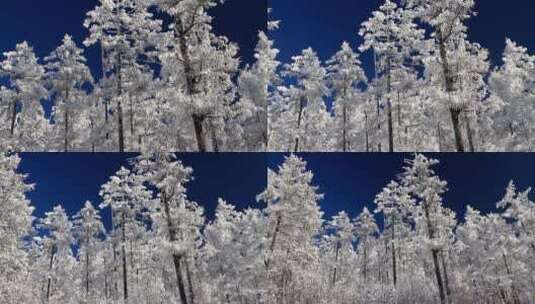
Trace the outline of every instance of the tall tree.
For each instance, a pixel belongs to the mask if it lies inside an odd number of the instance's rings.
[[[17,172],[20,162],[20,158],[16,155],[9,155],[5,153],[0,153],[0,208],[3,212],[0,212],[0,270],[3,279],[0,285],[0,302],[9,304],[22,303],[37,303],[38,299],[38,288],[35,288],[35,282],[30,281],[31,275],[30,260],[30,256],[25,246],[24,240],[32,231],[33,213],[34,207],[30,206],[30,202],[26,195],[27,192],[33,189],[33,185],[26,183],[26,176]]]
[[[161,29],[161,21],[155,20],[148,9],[149,3],[133,0],[101,0],[99,5],[89,12],[83,26],[89,29],[90,35],[84,42],[87,47],[99,43],[103,54],[103,70],[105,75],[112,74],[115,89],[112,98],[114,102],[113,113],[117,120],[116,126],[118,151],[123,153],[126,147],[124,115],[124,107],[127,102],[128,93],[125,88],[128,81],[129,72],[140,68],[139,56],[146,55],[145,50],[154,44],[152,41],[154,37]]]
[[[122,271],[123,293],[123,297],[125,304],[129,298],[128,281],[127,245],[132,237],[132,231],[138,226],[143,226],[142,218],[141,216],[143,212],[148,206],[151,200],[151,192],[143,185],[142,181],[137,175],[133,174],[127,169],[123,167],[103,185],[100,194],[103,199],[100,208],[110,207],[114,218],[114,229],[113,242],[121,246]]]
[[[9,97],[10,110],[9,121],[4,122],[9,125],[9,131],[10,137],[15,139],[15,143],[17,151],[42,151],[47,149],[49,122],[45,116],[45,112],[40,100],[48,96],[46,88],[44,87],[45,71],[43,67],[39,64],[34,52],[26,41],[17,45],[14,51],[4,53],[5,60],[1,62],[0,73],[8,77],[9,87],[13,92]]]
[[[74,233],[80,247],[78,254],[80,260],[85,260],[85,276],[84,281],[86,296],[91,299],[91,294],[90,290],[91,286],[91,281],[93,277],[92,271],[94,260],[99,249],[100,239],[99,239],[105,232],[104,226],[101,221],[101,218],[98,212],[93,206],[91,202],[87,201],[84,206],[74,217]]]
[[[83,54],[83,50],[77,47],[75,43],[69,35],[65,35],[62,45],[57,48],[46,59],[47,77],[51,84],[52,94],[56,94],[53,116],[55,131],[53,137],[63,138],[61,146],[64,152],[68,152],[75,148],[74,144],[78,144],[85,140],[83,133],[87,126],[79,125],[83,118],[86,106],[85,104],[87,85],[91,84],[93,80],[89,69],[86,65],[86,60]]]
[[[386,92],[386,106],[388,129],[388,146],[389,152],[394,152],[394,124],[392,100],[394,96],[393,87],[393,74],[398,70],[405,68],[407,60],[415,60],[418,48],[423,46],[422,42],[423,38],[423,30],[417,29],[416,24],[411,21],[413,17],[410,11],[406,11],[390,0],[386,0],[384,4],[380,6],[379,10],[373,13],[373,17],[363,23],[359,33],[364,39],[364,43],[360,48],[361,52],[372,48],[375,55],[378,59],[375,67],[381,69],[375,73],[385,82]]]
[[[356,104],[358,96],[359,85],[366,83],[367,78],[362,68],[358,55],[353,51],[348,43],[344,42],[338,52],[327,62],[328,80],[332,88],[335,98],[333,110],[335,116],[334,120],[335,134],[337,141],[336,149],[345,152],[351,151],[351,131],[356,127],[352,124],[351,117],[357,114],[356,109]]]
[[[467,29],[463,22],[473,15],[474,0],[407,0],[405,2],[406,8],[414,12],[416,17],[432,28],[433,32],[433,37],[435,41],[434,48],[435,53],[431,54],[431,59],[440,64],[442,72],[443,84],[444,91],[443,98],[449,109],[455,140],[455,147],[458,152],[465,152],[465,144],[462,132],[461,121],[461,115],[464,110],[466,100],[460,99],[457,93],[459,88],[456,79],[455,69],[450,60],[455,53],[460,42],[466,39],[466,33]]]

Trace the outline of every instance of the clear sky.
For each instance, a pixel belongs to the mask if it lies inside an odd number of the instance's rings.
[[[56,205],[61,204],[69,215],[73,215],[81,209],[86,200],[92,201],[95,207],[102,202],[99,196],[100,187],[122,166],[128,167],[129,160],[137,154],[101,153],[95,154],[85,153],[22,153],[19,172],[29,174],[27,182],[35,184],[35,190],[27,194],[36,209],[34,215],[40,218]],[[234,204],[240,209],[250,207],[263,207],[256,200],[256,195],[265,190],[266,180],[266,155],[260,154],[236,153],[208,154],[186,153],[178,155],[184,164],[193,168],[193,175],[195,179],[188,185],[188,197],[205,208],[205,212],[208,218],[212,220],[218,198],[220,197]],[[102,214],[106,227],[110,227],[111,216],[109,210],[104,210]]]
[[[332,0],[328,1],[320,0],[270,0],[269,5],[273,10],[270,19],[282,21],[280,29],[271,33],[277,48],[281,49],[280,58],[282,62],[289,62],[291,56],[299,54],[303,49],[311,46],[323,60],[330,58],[340,47],[343,41],[348,41],[355,49],[362,41],[358,34],[360,24],[371,16],[372,11],[376,10],[383,2],[378,0]],[[505,36],[527,47],[531,53],[535,53],[534,26],[533,13],[535,9],[535,0],[510,0],[506,1],[484,0],[476,0],[475,10],[479,13],[469,21],[469,37],[471,41],[478,42],[484,47],[489,49],[493,63],[500,63],[503,50],[505,46]],[[361,58],[368,74],[371,75],[372,56],[368,53]]]
[[[0,12],[0,53],[14,49],[16,44],[26,40],[34,49],[38,57],[42,58],[46,56],[58,46],[66,33],[72,36],[78,45],[82,47],[82,42],[88,36],[88,31],[82,26],[86,17],[86,13],[94,8],[100,2],[96,0],[4,0]],[[242,58],[246,62],[252,62],[254,49],[257,42],[258,31],[266,27],[266,0],[228,0],[224,4],[212,9],[210,13],[214,18],[214,29],[217,34],[224,35],[240,46]],[[100,51],[96,45],[86,50],[86,57],[95,77],[101,76],[100,67]]]
[[[496,203],[503,197],[507,185],[511,179],[515,181],[519,190],[524,190],[530,186],[535,186],[535,155],[519,153],[478,153],[474,154],[462,153],[447,153],[433,154],[425,154],[442,162],[435,167],[435,171],[442,179],[447,181],[449,190],[444,197],[445,205],[453,210],[462,218],[467,205],[471,205],[484,213],[494,211]],[[325,199],[319,203],[327,219],[344,209],[352,218],[359,214],[366,205],[370,211],[375,209],[373,202],[375,195],[401,172],[404,165],[404,160],[413,158],[413,154],[337,153],[314,153],[310,154],[297,154],[308,162],[308,167],[314,174],[313,184],[319,187],[319,192],[325,194]],[[269,154],[268,163],[270,168],[274,169],[282,163],[285,154]]]

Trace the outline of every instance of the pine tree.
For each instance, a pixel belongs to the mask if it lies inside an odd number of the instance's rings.
[[[125,124],[124,109],[127,103],[128,95],[126,82],[131,81],[129,74],[137,70],[142,69],[142,65],[139,61],[139,56],[143,54],[148,47],[153,45],[152,41],[161,28],[161,21],[155,20],[149,11],[147,3],[133,0],[101,0],[100,5],[88,12],[84,25],[89,30],[90,36],[83,42],[87,47],[99,43],[102,51],[104,75],[112,74],[114,90],[110,97],[114,102],[113,107],[109,108],[105,107],[106,115],[111,110],[117,120],[116,126],[117,134],[117,142],[118,152],[124,152],[126,148]]]
[[[92,272],[94,268],[93,264],[101,242],[99,238],[105,233],[105,230],[98,212],[93,206],[91,202],[87,201],[84,206],[74,217],[74,228],[75,236],[80,247],[78,253],[78,258],[80,261],[85,260],[85,273],[84,284],[86,297],[91,298],[93,293],[89,290],[92,288],[92,282],[94,275]]]
[[[269,251],[266,263],[266,267],[273,287],[274,302],[279,303],[285,303],[299,298],[304,299],[313,299],[318,291],[313,289],[314,282],[309,282],[308,273],[318,262],[318,252],[314,245],[314,239],[320,231],[322,223],[322,213],[317,203],[323,196],[317,193],[317,187],[312,186],[313,173],[306,170],[306,162],[296,156],[292,155],[285,159],[284,163],[278,168],[278,172],[268,170],[268,184],[266,190],[257,198],[267,204],[267,212],[270,230],[269,235]]]
[[[83,133],[87,126],[80,124],[85,122],[83,116],[86,110],[85,102],[86,98],[85,86],[92,83],[92,77],[89,69],[86,65],[86,60],[83,54],[83,50],[77,47],[71,36],[65,35],[62,45],[53,51],[51,55],[45,58],[47,62],[47,77],[51,83],[52,87],[52,95],[56,94],[53,116],[55,131],[52,140],[62,142],[62,149],[65,153],[75,148],[75,145],[85,141],[88,136]],[[54,147],[54,149],[59,149],[59,147]]]
[[[32,225],[33,219],[32,214],[34,210],[26,196],[27,192],[33,189],[33,185],[26,183],[26,176],[17,172],[18,167],[21,159],[16,155],[9,155],[4,153],[0,153],[0,195],[2,198],[0,201],[0,233],[0,271],[2,278],[2,283],[0,283],[0,302],[8,304],[23,303],[37,303],[38,299],[38,289],[31,280],[30,256],[25,245],[24,239],[32,233]]]
[[[26,41],[17,45],[14,51],[4,53],[5,60],[1,63],[0,70],[0,74],[7,76],[9,83],[9,89],[14,92],[10,95],[9,106],[10,110],[9,121],[3,122],[8,125],[10,137],[15,140],[16,151],[42,151],[47,149],[49,121],[46,119],[44,109],[40,101],[48,95],[44,86],[45,72],[44,68],[39,64],[33,50]]]
[[[366,83],[367,78],[362,68],[358,55],[353,51],[348,43],[344,42],[338,52],[327,62],[328,80],[332,88],[335,98],[333,109],[334,115],[335,135],[338,139],[336,149],[345,152],[351,151],[351,136],[350,132],[357,128],[350,119],[357,114],[357,109],[355,103],[358,102],[358,86]]]

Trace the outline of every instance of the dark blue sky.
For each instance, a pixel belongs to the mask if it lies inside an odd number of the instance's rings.
[[[133,154],[103,153],[94,154],[85,153],[23,153],[19,172],[29,174],[28,182],[35,184],[35,190],[27,194],[36,210],[34,215],[40,218],[55,205],[60,204],[64,207],[69,215],[73,215],[81,209],[86,200],[91,200],[96,207],[101,202],[98,193],[102,184],[106,183],[113,174],[122,166],[127,167],[131,158],[137,156]],[[262,154],[249,154],[245,153],[233,154],[204,154],[192,153],[178,155],[184,164],[193,168],[195,180],[188,185],[188,195],[191,200],[195,201],[205,208],[205,212],[208,218],[212,218],[219,196],[240,208],[255,207],[262,207],[256,201],[256,195],[265,190],[266,180],[266,156]],[[106,210],[102,215],[108,228],[110,227],[110,213]]]
[[[88,33],[83,24],[87,12],[93,9],[99,2],[95,0],[11,0],[3,1],[0,13],[0,27],[1,31],[0,48],[0,53],[14,49],[16,44],[26,40],[33,46],[38,57],[42,58],[46,56],[59,45],[66,33],[72,35],[79,46],[81,46]],[[266,27],[266,0],[228,0],[224,4],[212,9],[211,14],[214,18],[214,29],[217,34],[224,35],[240,46],[242,59],[247,62],[252,61],[254,49],[256,44],[258,31]],[[86,49],[86,57],[95,77],[100,77],[100,52],[97,46]]]
[[[471,205],[483,212],[496,211],[495,206],[505,193],[505,189],[510,179],[514,180],[519,190],[524,190],[530,186],[535,186],[535,156],[528,153],[505,153],[499,154],[491,153],[461,154],[451,153],[431,154],[425,155],[438,159],[441,163],[435,167],[435,171],[442,179],[447,181],[449,190],[444,197],[445,206],[451,208],[462,218],[467,205]],[[335,153],[331,154],[319,153],[311,154],[298,154],[308,163],[308,167],[315,175],[313,183],[320,188],[320,193],[324,193],[326,198],[320,203],[327,219],[344,209],[352,218],[359,214],[365,205],[371,210],[375,209],[373,202],[375,195],[401,172],[404,164],[404,159],[413,159],[413,154],[385,154],[363,153],[352,154]],[[268,159],[269,167],[275,169],[284,160],[284,154],[270,154]]]
[[[305,48],[311,46],[323,60],[330,58],[340,48],[342,41],[348,41],[355,49],[362,41],[358,34],[360,24],[371,16],[372,11],[376,10],[383,2],[378,0],[357,1],[347,0],[333,0],[329,1],[317,0],[270,0],[269,5],[273,10],[270,19],[278,19],[282,21],[280,29],[271,33],[276,43],[276,47],[281,50],[280,57],[281,61],[288,62],[292,56],[299,54]],[[489,49],[493,63],[500,63],[506,36],[527,47],[531,53],[535,53],[535,49],[533,11],[535,11],[535,1],[523,0],[496,1],[490,0],[476,0],[476,10],[479,14],[469,21],[469,32],[470,40],[479,43],[484,47]],[[372,60],[369,52],[362,57],[363,64],[370,76]]]

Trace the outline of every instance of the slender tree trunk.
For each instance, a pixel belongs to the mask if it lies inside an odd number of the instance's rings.
[[[341,246],[340,242],[337,242],[336,248],[335,259],[335,264],[333,274],[333,278],[332,285],[334,286],[336,283],[337,278],[337,274],[338,264],[337,266],[338,261],[339,251]]]
[[[65,120],[64,141],[64,152],[68,152],[69,150],[69,138],[68,140],[69,132],[68,133],[69,125],[69,118],[68,111],[69,110],[65,109],[64,120]]]
[[[17,103],[15,99],[13,99],[12,102],[12,106],[11,121],[10,134],[13,139],[14,136],[15,127],[17,112]]]
[[[299,131],[301,126],[303,111],[304,109],[305,97],[302,97],[299,102],[298,115],[297,125],[296,129],[299,134]],[[295,143],[294,150],[295,153],[299,152],[299,135],[297,135],[295,139]]]
[[[444,281],[446,294],[449,302],[451,303],[452,301],[451,296],[452,294],[449,282],[449,279],[447,267],[444,256],[444,253],[442,252],[441,251],[440,256],[441,262],[444,275]]]
[[[197,82],[195,77],[186,37],[188,33],[185,24],[180,15],[175,15],[175,32],[179,41],[180,60],[183,64],[186,81],[186,92],[192,99],[198,92],[196,85]],[[206,152],[206,141],[203,126],[206,116],[194,114],[192,116],[195,132],[197,142],[198,152]]]
[[[123,118],[122,99],[123,89],[122,84],[123,86],[122,71],[122,54],[118,53],[118,64],[117,69],[118,85],[117,108],[118,130],[119,152],[125,152],[124,127]]]
[[[434,249],[432,251],[432,255],[435,273],[436,278],[439,291],[440,300],[441,304],[446,304],[446,299],[442,277],[440,271],[439,263],[438,258],[438,250]],[[429,209],[427,202],[424,202],[423,206],[425,215],[429,239],[434,239],[434,227],[432,226]]]
[[[277,236],[279,232],[282,219],[282,217],[281,215],[277,215],[277,219],[275,227],[270,245],[270,253],[273,253],[275,246],[277,238]],[[268,259],[266,262],[266,268],[269,269],[270,260]]]
[[[126,240],[126,234],[125,230],[126,220],[125,216],[123,213],[122,234],[122,244],[121,248],[122,252],[123,283],[123,296],[125,304],[128,300],[128,288],[127,271],[126,250],[125,244]]]
[[[368,117],[367,113],[365,111],[365,142],[366,146],[365,150],[366,152],[370,152],[369,134]]]
[[[446,90],[448,94],[452,94],[454,91],[454,78],[451,71],[449,64],[448,56],[446,46],[446,42],[440,29],[437,34],[438,41],[443,71],[445,80]],[[459,117],[461,113],[460,109],[452,107],[449,108],[450,114],[454,132],[456,148],[458,152],[463,152],[465,151],[463,139],[461,130]]]
[[[475,152],[475,147],[473,135],[473,131],[471,127],[470,118],[468,114],[466,114],[464,115],[465,121],[465,125],[467,136],[470,152]]]
[[[68,152],[69,150],[69,109],[68,105],[67,105],[70,98],[70,93],[69,89],[65,89],[65,98],[64,103],[65,107],[64,111],[65,111],[64,115],[65,123],[64,121],[65,126],[64,135],[65,136],[64,141],[64,152]]]
[[[363,252],[363,275],[365,280],[367,280],[367,249],[366,242],[364,242],[363,247],[364,245]]]
[[[347,152],[348,147],[347,146],[348,141],[347,140],[347,107],[344,103],[343,108],[343,152]]]
[[[217,138],[216,130],[212,120],[209,120],[209,124],[210,128],[212,143],[213,151],[217,153],[220,152],[219,144]]]
[[[135,131],[134,111],[133,106],[133,97],[131,96],[129,96],[129,113],[130,119],[129,123],[130,127],[130,138],[131,143],[130,145],[132,150],[137,150],[133,147],[134,145],[136,136]]]
[[[444,290],[444,287],[440,271],[438,259],[438,251],[436,250],[432,250],[432,254],[435,272],[435,274],[439,291],[440,300],[441,304],[445,304],[446,302],[446,298]]]
[[[507,274],[510,277],[511,281],[511,291],[514,304],[520,304],[520,301],[518,296],[518,292],[514,283],[514,280],[512,276],[512,273],[510,269],[506,255],[503,252],[502,255]]]
[[[182,255],[172,254],[177,280],[177,284],[181,301],[182,304],[188,304],[188,300],[186,296],[184,281],[182,276],[181,265]],[[164,208],[167,224],[169,232],[169,239],[172,243],[176,241],[176,231],[172,222],[170,212],[169,202],[165,191],[162,191],[161,196],[161,201]]]
[[[387,103],[387,109],[388,129],[389,151],[390,153],[394,152],[394,138],[393,131],[394,133],[393,126],[392,103],[391,96],[392,87],[391,84],[391,60],[389,57],[388,59],[387,83],[387,90],[388,94]]]
[[[48,304],[51,294],[51,278],[50,274],[48,276],[47,282],[46,297],[47,302]],[[53,264],[54,258],[56,251],[56,247],[54,244],[51,249],[51,253],[49,267],[49,274],[50,272],[51,272],[53,268]]]
[[[188,285],[188,289],[190,297],[190,304],[194,304],[195,302],[195,297],[192,278],[192,273],[190,272],[189,265],[189,261],[186,259],[185,261],[186,273]]]
[[[88,250],[86,245],[85,251],[86,249],[86,295],[90,296],[89,295],[89,285],[90,287],[89,279],[90,275],[89,274],[89,255]]]
[[[105,137],[107,141],[109,138],[108,123],[109,125],[109,109],[108,100],[104,97],[103,96],[104,112],[105,122],[106,132]],[[106,50],[104,48],[101,43],[101,55],[102,75],[102,79],[105,79],[106,77],[107,65],[105,59],[106,54]]]
[[[392,225],[392,266],[393,282],[395,287],[397,284],[397,276],[396,257],[395,237],[395,225],[394,220],[393,218]]]

